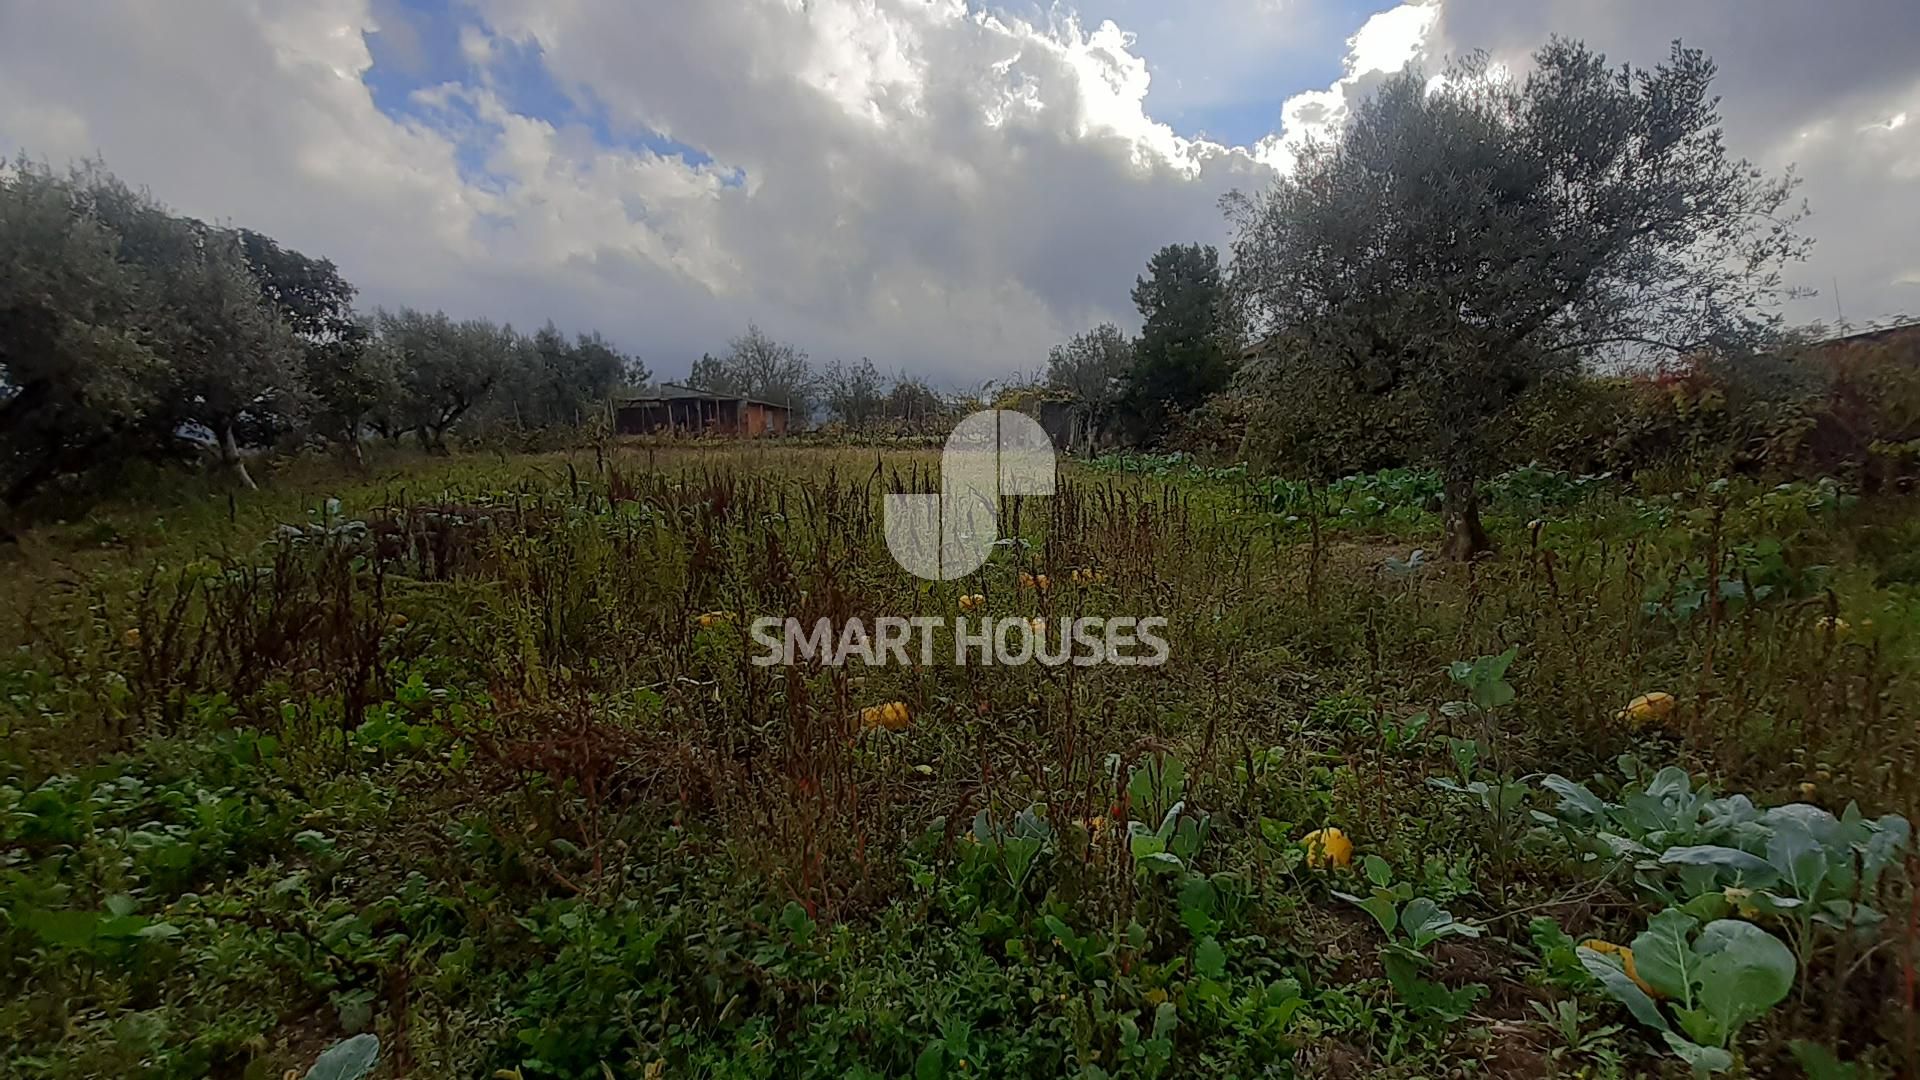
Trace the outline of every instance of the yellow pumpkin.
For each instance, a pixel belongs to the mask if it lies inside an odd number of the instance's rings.
[[[1663,721],[1673,713],[1677,703],[1673,695],[1662,690],[1642,694],[1632,699],[1621,713],[1621,718],[1636,730],[1649,724]]]
[[[129,628],[123,632],[122,638],[123,642],[129,648],[138,648],[142,640],[141,631],[137,628]]]
[[[1616,955],[1621,959],[1623,971],[1632,981],[1651,997],[1658,999],[1665,996],[1638,976],[1632,951],[1629,947],[1615,944],[1601,939],[1589,939],[1582,942],[1580,946],[1599,953]]]
[[[904,731],[908,725],[909,717],[907,705],[899,700],[861,709],[860,717],[863,727],[869,730],[878,728],[893,732]]]
[[[1343,868],[1350,867],[1354,848],[1352,841],[1339,829],[1330,827],[1311,831],[1302,838],[1306,851],[1306,864],[1313,869],[1326,865]]]
[[[1824,637],[1829,635],[1836,639],[1843,639],[1849,636],[1852,627],[1845,619],[1834,616],[1822,616],[1814,623],[1815,631]]]

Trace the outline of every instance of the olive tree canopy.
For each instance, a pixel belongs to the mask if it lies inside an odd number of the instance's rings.
[[[192,445],[191,435],[211,436],[240,480],[252,485],[239,458],[235,432],[252,416],[286,408],[298,397],[295,338],[253,278],[238,234],[174,214],[91,161],[59,174],[22,156],[0,169],[0,503],[15,508],[57,477],[86,474],[126,459],[169,455]]]
[[[1074,336],[1064,344],[1053,346],[1048,355],[1047,379],[1050,386],[1072,391],[1088,411],[1095,415],[1104,414],[1118,398],[1133,367],[1134,359],[1134,344],[1117,326],[1109,322]]]
[[[1782,263],[1803,254],[1791,176],[1769,177],[1726,151],[1711,86],[1716,68],[1702,52],[1675,44],[1667,60],[1651,70],[1617,67],[1577,42],[1554,40],[1536,53],[1532,72],[1517,79],[1478,55],[1454,65],[1435,81],[1411,70],[1389,79],[1334,140],[1304,147],[1294,171],[1260,194],[1228,197],[1234,229],[1232,281],[1243,311],[1270,349],[1242,378],[1274,404],[1373,398],[1405,429],[1413,451],[1443,470],[1450,554],[1472,555],[1487,545],[1478,521],[1475,483],[1496,458],[1502,417],[1520,397],[1555,371],[1594,358],[1750,348],[1777,333]]]

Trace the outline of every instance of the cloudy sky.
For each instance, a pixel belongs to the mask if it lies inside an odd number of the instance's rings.
[[[1442,0],[1083,0],[1077,4],[904,0],[0,0],[0,148],[56,163],[93,154],[182,213],[256,228],[342,266],[368,304],[409,304],[573,330],[598,328],[670,377],[753,321],[824,360],[864,356],[956,386],[1040,368],[1048,345],[1104,319],[1136,326],[1127,292],[1149,253],[1166,242],[1227,239],[1216,200],[1289,167],[1288,140],[1329,127],[1386,72],[1481,47],[1516,66],[1552,32],[1583,38],[1618,62],[1656,63],[1677,36],[1719,60],[1729,144],[1769,170],[1797,164],[1817,246],[1792,279],[1821,293],[1789,311],[1797,319],[1869,321],[1920,308],[1920,13],[1911,0]]]

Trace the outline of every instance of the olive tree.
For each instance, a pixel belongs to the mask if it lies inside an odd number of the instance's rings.
[[[478,319],[456,322],[440,311],[428,313],[404,307],[396,311],[377,311],[375,318],[379,346],[393,366],[397,388],[393,419],[377,418],[375,423],[392,435],[413,430],[424,449],[445,451],[447,431],[477,406],[484,404],[507,372],[521,342],[511,329]]]
[[[269,236],[244,228],[235,231],[247,264],[265,300],[297,338],[300,394],[274,403],[280,409],[259,408],[253,439],[265,443],[276,433],[303,422],[311,432],[342,444],[355,462],[364,466],[360,437],[368,419],[391,392],[391,374],[370,346],[371,324],[352,310],[356,289],[329,259],[312,257],[283,246]]]
[[[222,464],[246,487],[255,486],[239,454],[238,432],[272,426],[259,422],[268,415],[299,412],[298,347],[294,334],[249,264],[242,235],[170,213],[144,194],[108,178],[102,169],[85,192],[82,208],[107,224],[117,236],[116,257],[142,275],[147,303],[140,330],[166,368],[166,387],[143,418],[149,452],[160,453],[183,435],[212,439]]]
[[[1294,170],[1261,193],[1226,200],[1235,231],[1231,279],[1243,314],[1269,346],[1267,359],[1243,372],[1243,383],[1273,402],[1369,400],[1404,428],[1411,451],[1443,472],[1448,553],[1468,557],[1488,547],[1478,516],[1477,483],[1497,460],[1503,421],[1520,398],[1555,372],[1595,359],[1750,349],[1777,333],[1782,263],[1804,254],[1791,175],[1770,178],[1725,149],[1712,84],[1716,68],[1702,52],[1675,44],[1667,60],[1650,70],[1617,67],[1577,42],[1554,40],[1534,54],[1531,72],[1517,79],[1479,55],[1455,64],[1432,83],[1415,70],[1390,78],[1334,139],[1305,146]]]
[[[949,406],[924,378],[902,370],[896,377],[882,404],[882,415],[891,420],[900,422],[912,429],[918,429],[941,421],[948,413],[956,411]]]
[[[164,389],[164,367],[138,328],[149,305],[138,270],[117,259],[118,236],[109,224],[87,211],[81,195],[97,183],[118,183],[90,168],[59,176],[22,158],[0,173],[0,458],[4,459],[4,489],[0,494],[7,507],[16,507],[56,476],[89,468],[116,438],[133,426]]]
[[[1091,415],[1101,416],[1117,401],[1134,362],[1133,342],[1113,323],[1104,323],[1049,350],[1046,380],[1051,386],[1072,391]]]
[[[251,485],[238,454],[235,432],[253,412],[282,407],[298,394],[292,332],[259,290],[237,235],[174,214],[92,162],[58,173],[22,158],[0,171],[0,457],[4,463],[4,503],[14,508],[57,477],[84,474],[115,461],[177,454],[193,445],[186,435],[211,435],[240,480]]]
[[[200,229],[193,247],[172,260],[173,271],[164,277],[163,312],[156,321],[176,377],[164,404],[180,424],[198,426],[214,439],[222,463],[248,489],[255,486],[240,456],[236,432],[252,417],[288,412],[299,393],[298,374],[299,346],[287,324],[261,296],[259,284],[246,264],[238,238],[230,233]]]
[[[620,352],[597,333],[569,338],[550,321],[528,339],[520,341],[510,357],[509,368],[500,385],[493,411],[519,428],[565,428],[583,425],[604,403],[616,386],[636,375],[644,382],[647,371],[639,359]]]
[[[394,408],[398,395],[397,371],[392,352],[376,339],[372,319],[353,319],[335,338],[306,342],[302,365],[302,380],[310,399],[310,420],[317,432],[342,442],[355,464],[366,467],[361,433]]]

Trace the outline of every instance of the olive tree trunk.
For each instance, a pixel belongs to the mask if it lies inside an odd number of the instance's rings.
[[[1449,467],[1445,475],[1442,498],[1442,512],[1445,535],[1443,556],[1451,559],[1468,560],[1491,551],[1492,545],[1480,519],[1476,478],[1470,470]]]
[[[230,469],[247,490],[259,490],[251,477],[239,452],[231,423],[222,424],[220,436],[220,452],[223,465]]]

